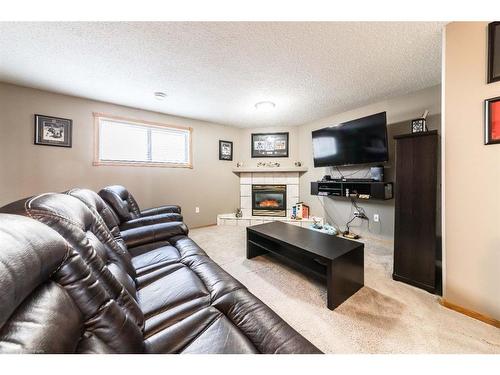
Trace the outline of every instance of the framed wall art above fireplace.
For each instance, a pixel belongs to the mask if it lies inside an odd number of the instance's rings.
[[[289,132],[282,132],[280,133],[252,133],[251,138],[251,158],[270,157],[289,157]]]

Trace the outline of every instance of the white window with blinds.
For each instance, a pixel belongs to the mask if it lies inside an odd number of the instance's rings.
[[[94,114],[96,125],[96,156],[95,165],[129,165],[150,166],[183,167],[191,168],[191,135],[192,129],[126,119],[109,116]]]

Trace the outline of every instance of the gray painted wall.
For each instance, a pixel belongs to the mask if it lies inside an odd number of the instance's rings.
[[[235,149],[239,149],[240,129],[206,122],[183,118],[111,104],[0,83],[0,135],[0,206],[27,196],[52,191],[63,191],[77,186],[97,190],[109,184],[121,184],[128,187],[143,208],[169,203],[181,204],[185,220],[191,228],[215,223],[217,213],[232,212],[239,203],[239,179],[232,171],[233,163],[218,160],[218,139],[233,141]],[[193,127],[193,168],[175,168],[116,166],[93,166],[94,146],[94,135],[93,112],[182,126]],[[50,147],[33,145],[33,117],[35,113],[73,119],[73,148]],[[195,213],[195,207],[199,207],[201,212]]]
[[[250,157],[250,136],[252,132],[277,131],[290,131],[290,157],[273,159],[285,166],[292,166],[295,161],[300,161],[310,169],[300,177],[300,198],[310,205],[312,214],[335,222],[343,229],[350,216],[350,203],[337,199],[310,196],[310,182],[320,179],[325,174],[336,174],[326,168],[313,168],[311,130],[350,120],[385,110],[388,115],[391,159],[388,164],[387,177],[392,180],[393,151],[392,135],[406,132],[409,128],[408,121],[419,116],[426,109],[430,109],[429,128],[440,129],[440,85],[369,105],[296,127],[242,129],[167,115],[0,83],[0,100],[3,115],[0,125],[3,135],[0,139],[0,181],[0,205],[25,196],[50,191],[60,191],[79,186],[97,190],[105,185],[118,183],[128,186],[145,208],[171,202],[181,204],[187,222],[192,227],[216,223],[216,214],[233,212],[239,205],[239,189],[238,176],[231,172],[237,161],[244,161],[246,166],[255,166],[258,161],[273,161],[267,158],[256,159]],[[93,167],[93,120],[92,115],[93,111],[135,118],[193,127],[193,145],[194,169],[175,168]],[[73,149],[33,146],[33,113],[39,113],[74,119]],[[375,212],[381,216],[379,223],[353,223],[352,230],[393,239],[394,200],[385,202],[365,201],[360,202],[371,218]],[[218,139],[234,141],[234,162],[218,161]],[[360,168],[346,168],[343,173],[348,174]],[[364,168],[352,177],[359,176],[367,172]],[[204,194],[199,194],[200,183],[205,187]],[[195,213],[195,206],[200,207],[200,214]]]

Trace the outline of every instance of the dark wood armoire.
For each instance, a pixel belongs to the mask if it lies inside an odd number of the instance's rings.
[[[395,142],[395,226],[393,279],[424,289],[432,293],[436,293],[438,284],[437,260],[437,233],[436,222],[438,151],[438,131],[433,131],[394,136]]]

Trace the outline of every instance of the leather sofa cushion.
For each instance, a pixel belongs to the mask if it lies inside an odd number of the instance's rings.
[[[130,254],[126,252],[118,245],[101,217],[96,216],[83,202],[72,196],[64,194],[48,193],[17,202],[1,209],[14,213],[31,217],[51,227],[64,237],[89,267],[111,298],[117,302],[137,325],[141,330],[144,325],[144,317],[133,295],[127,291],[133,291],[135,287],[129,277],[135,277],[135,272],[131,262]]]
[[[259,352],[252,343],[237,326],[235,326],[225,315],[221,314],[190,343],[180,353],[188,354],[192,353],[203,354],[253,354]]]
[[[129,229],[121,231],[121,235],[127,246],[130,248],[154,242],[166,240],[174,236],[181,235],[188,235],[188,228],[183,222],[167,222]]]
[[[145,340],[145,348],[146,352],[159,354],[164,353],[196,353],[243,354],[258,353],[258,351],[248,338],[222,313],[216,308],[209,306],[198,311],[190,315],[176,324],[163,329]]]
[[[132,257],[132,262],[139,279],[141,275],[156,269],[173,263],[180,262],[190,256],[197,255],[202,255],[206,256],[206,253],[193,241],[184,235],[171,237],[168,241],[161,241],[150,243],[132,248],[128,249]],[[176,247],[170,244],[172,243],[178,246]]]
[[[2,327],[18,306],[38,287],[50,278],[51,273],[60,266],[69,251],[67,245],[59,235],[45,226],[33,220],[13,215],[1,214],[0,219],[0,327]],[[45,248],[44,252],[37,252],[41,248]]]
[[[89,352],[140,353],[144,350],[142,332],[121,306],[112,299],[96,278],[92,271],[79,255],[57,233],[46,226],[29,218],[12,215],[0,215],[0,316],[0,353],[85,353]]]
[[[310,343],[302,336],[290,328],[290,326],[266,305],[246,289],[240,289],[224,295],[211,304],[229,318],[255,346],[259,352],[270,354],[291,354],[295,353],[312,354],[322,353],[317,348]]]
[[[156,277],[151,278],[147,283],[139,288],[137,293],[138,301],[146,319],[163,311],[174,306],[177,306],[203,296],[209,296],[209,292],[199,278],[196,277],[190,269],[182,264],[175,264],[168,267],[162,268]]]
[[[83,328],[83,320],[78,308],[66,291],[54,282],[46,282],[35,290],[31,294],[16,310],[0,331],[0,352],[5,353],[72,353],[76,352]]]
[[[176,213],[165,213],[163,214],[158,214],[150,216],[140,217],[126,221],[120,225],[120,230],[125,230],[139,227],[144,226],[172,222],[183,222],[183,215]]]
[[[132,258],[132,263],[139,278],[143,274],[173,263],[178,263],[180,260],[180,255],[176,248],[170,245],[169,244],[157,247],[150,245],[157,245],[157,243],[142,246],[151,249],[142,253]]]
[[[141,210],[141,216],[148,216],[161,214],[170,213],[174,213],[181,214],[181,207],[178,205],[163,205],[163,206]]]

